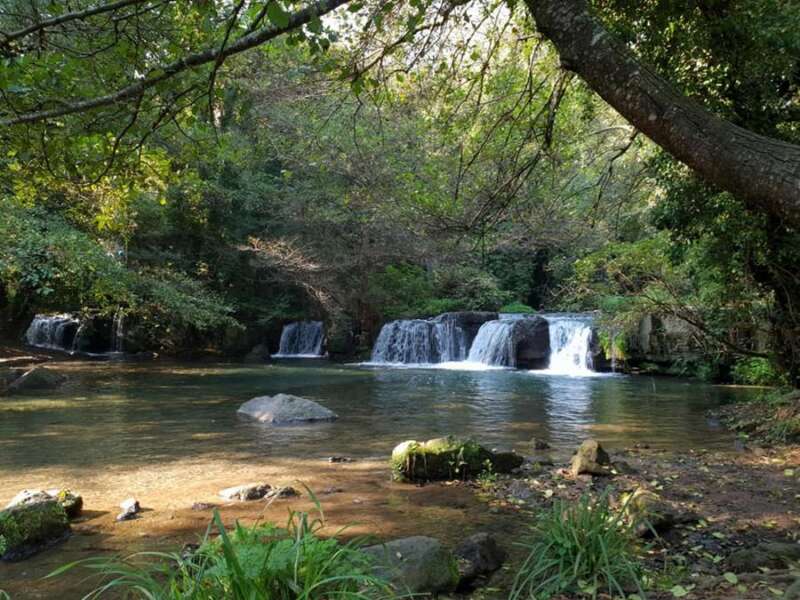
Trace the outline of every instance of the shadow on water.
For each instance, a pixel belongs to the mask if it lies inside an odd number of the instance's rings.
[[[731,438],[706,422],[704,411],[747,391],[680,380],[643,377],[576,378],[517,371],[459,371],[412,369],[367,369],[315,361],[310,364],[257,366],[185,364],[72,364],[63,366],[71,381],[63,390],[46,394],[6,398],[0,404],[0,471],[60,465],[76,468],[137,464],[144,465],[195,457],[264,458],[321,457],[338,453],[362,458],[387,456],[396,442],[451,434],[470,435],[488,444],[525,450],[525,442],[535,435],[558,447],[567,447],[592,434],[614,447],[639,441],[662,447],[728,444]],[[244,420],[235,414],[239,404],[253,396],[286,392],[318,400],[341,415],[337,422],[309,426],[271,427]]]

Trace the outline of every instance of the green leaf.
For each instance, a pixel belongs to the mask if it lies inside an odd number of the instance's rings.
[[[738,582],[738,578],[734,573],[730,572],[727,572],[723,574],[723,578],[729,583],[735,586]]]
[[[670,590],[672,594],[675,598],[679,598],[687,596],[689,594],[689,590],[680,585],[675,585]]]
[[[268,18],[272,24],[279,28],[284,28],[288,26],[289,22],[289,15],[278,2],[272,1],[267,7],[267,14]]]

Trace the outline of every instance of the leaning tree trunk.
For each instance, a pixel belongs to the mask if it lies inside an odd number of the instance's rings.
[[[665,80],[642,64],[593,17],[585,0],[525,0],[540,32],[556,46],[564,66],[580,75],[591,88],[637,128],[708,181],[746,201],[749,207],[778,217],[790,226],[800,225],[800,147],[751,132],[719,118],[679,92]]]

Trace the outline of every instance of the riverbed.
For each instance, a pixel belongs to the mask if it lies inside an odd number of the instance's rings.
[[[151,363],[145,364],[66,362],[51,365],[68,376],[70,382],[58,391],[5,398],[0,403],[0,505],[24,488],[67,487],[83,493],[87,512],[68,542],[24,563],[0,565],[0,586],[19,598],[78,597],[92,587],[81,578],[40,581],[47,572],[70,560],[146,549],[173,549],[203,533],[211,513],[191,510],[193,502],[218,502],[218,489],[255,480],[313,490],[319,497],[332,528],[349,525],[351,535],[374,535],[383,538],[427,532],[452,541],[491,518],[468,490],[457,486],[407,486],[390,483],[386,460],[395,444],[408,439],[423,439],[450,434],[473,437],[488,446],[528,453],[534,437],[551,445],[553,458],[561,461],[585,437],[596,437],[611,449],[641,444],[664,449],[731,448],[734,437],[704,415],[708,409],[751,395],[753,390],[708,385],[688,380],[634,376],[570,377],[509,370],[390,369],[335,364],[319,360],[264,365]],[[293,427],[269,427],[240,418],[235,409],[248,398],[282,392],[313,398],[341,415],[337,422]],[[223,520],[285,519],[288,508],[311,509],[311,503],[305,498],[266,506],[262,502],[222,506]],[[140,520],[117,524],[113,521],[119,501],[135,495],[146,509]],[[352,462],[330,463],[330,456],[348,457]]]

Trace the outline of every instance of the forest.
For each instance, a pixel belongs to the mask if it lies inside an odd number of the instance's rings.
[[[477,599],[601,598],[800,598],[797,547],[800,410],[800,191],[800,5],[775,0],[180,0],[4,0],[0,13],[0,408],[0,455],[7,440],[15,458],[0,464],[0,493],[58,485],[75,464],[128,469],[136,458],[154,479],[178,478],[194,441],[216,486],[229,468],[247,478],[243,456],[274,456],[279,478],[305,468],[313,507],[291,512],[288,526],[231,524],[246,513],[216,511],[193,559],[173,557],[179,569],[145,575],[125,562],[89,565],[116,578],[112,583],[139,598],[321,599],[398,597],[346,532],[341,541],[323,536],[320,488],[328,472],[305,464],[320,452],[343,452],[384,482],[361,431],[374,425],[377,435],[471,436],[434,449],[415,442],[390,464],[399,481],[467,480],[501,515],[492,527],[507,532],[524,508],[506,474],[529,468],[545,504],[532,542],[510,553],[515,572],[442,592]],[[595,369],[628,374],[593,379],[591,392],[561,379],[529,394],[602,402],[583,433],[541,433],[542,416],[499,409],[477,431],[425,404],[415,422],[388,416],[359,372],[415,410],[414,385],[429,394],[475,394],[462,373],[435,372],[442,384],[369,370],[376,363],[445,363],[449,350],[434,360],[383,360],[384,326],[421,327],[464,313],[548,320],[552,371],[555,315],[579,315],[593,324],[580,353],[594,353]],[[375,403],[368,419],[396,419],[397,431],[364,420],[323,449],[283,431],[247,447],[231,439],[225,464],[213,442],[224,419],[174,425],[195,408],[183,398],[171,407],[148,377],[193,395],[203,408],[242,391],[309,394],[345,415],[344,396]],[[731,477],[715,502],[725,505],[739,476],[774,491],[775,506],[752,504],[762,544],[784,532],[795,548],[753,568],[731,568],[727,554],[755,541],[737,525],[697,542],[708,516],[677,544],[633,550],[628,538],[643,524],[631,514],[664,515],[652,494],[671,482],[711,497],[708,465]],[[563,491],[560,476],[539,459],[504,470],[500,454],[472,443],[481,433],[501,448],[544,436],[557,449],[593,436],[614,450],[625,445],[627,468],[585,439],[572,460],[578,485]],[[55,413],[64,393],[84,411],[99,410],[87,398],[117,405],[96,435],[127,440],[132,455],[95,456],[91,434],[73,447],[80,415]],[[279,362],[289,324],[321,322],[327,366],[296,373]],[[772,454],[714,460],[692,449],[708,442],[705,411],[714,409],[742,446],[761,444]],[[31,359],[61,365],[68,383],[54,396],[3,396]],[[89,342],[69,355],[30,343],[30,326],[43,314],[69,319]],[[662,417],[672,439],[664,447],[691,453],[687,461],[640,454]],[[253,562],[305,565],[303,573],[274,567],[272,589],[244,576]],[[109,487],[137,490],[131,475],[113,484],[83,476],[74,484],[105,502]],[[457,485],[446,500],[480,521],[488,513]],[[452,458],[446,475],[414,471],[428,453]],[[33,431],[56,437],[50,458],[24,445]],[[629,406],[632,397],[655,403],[658,396],[689,399],[684,408]],[[493,399],[507,390],[490,369],[478,386]],[[611,472],[631,486],[603,492],[595,482]],[[785,574],[766,583],[741,576],[763,567]],[[139,385],[147,396],[147,416],[127,404]],[[97,364],[96,340],[112,336],[112,351]],[[0,511],[0,562],[12,537]],[[333,522],[359,521],[333,501]],[[47,559],[35,569],[43,576],[68,560]],[[475,332],[455,360],[473,361]],[[8,572],[11,592],[24,589],[22,571]],[[140,444],[138,436],[166,440],[163,452]],[[87,589],[66,582],[67,597],[83,597]],[[181,532],[198,531],[198,515],[188,516]],[[525,397],[527,383],[513,383],[514,403]],[[520,368],[518,357],[490,362],[484,364]],[[61,590],[58,583],[41,583],[42,598]],[[403,502],[428,502],[424,486]],[[255,358],[264,371],[238,372]],[[719,581],[703,588],[690,572]],[[435,529],[439,519],[431,512],[419,519]],[[388,507],[374,519],[395,524]],[[183,370],[202,369],[202,385]],[[352,472],[346,486],[364,485]],[[626,528],[609,527],[625,514]],[[581,471],[576,456],[595,466]],[[528,349],[527,362],[545,360]]]

